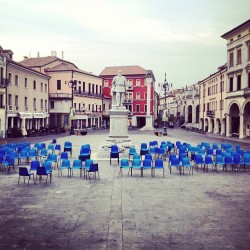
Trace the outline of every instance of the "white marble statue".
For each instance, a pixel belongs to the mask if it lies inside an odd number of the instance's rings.
[[[112,105],[117,107],[122,106],[124,101],[125,95],[127,88],[127,82],[125,77],[123,75],[122,77],[122,72],[120,69],[118,72],[118,75],[113,78],[111,91],[112,99]]]

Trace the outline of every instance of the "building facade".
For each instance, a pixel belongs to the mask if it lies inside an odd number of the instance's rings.
[[[146,125],[147,107],[148,90],[146,80],[146,75],[147,71],[143,68],[139,66],[118,66],[114,67],[107,67],[99,74],[103,79],[103,92],[105,96],[111,98],[110,91],[111,90],[113,77],[117,75],[118,70],[122,70],[122,75],[126,76],[128,86],[124,102],[124,104],[129,111],[129,121],[128,119],[129,126],[135,126],[141,128]],[[153,76],[152,77],[153,81],[150,84],[150,114],[152,117],[153,122],[155,117],[153,105],[154,103],[154,86],[155,80]]]
[[[205,131],[218,134],[225,135],[226,127],[226,118],[225,113],[226,104],[225,100],[226,96],[227,74],[227,65],[222,65],[224,66],[219,67],[217,72],[210,75],[210,76],[199,82],[200,100],[200,113],[199,128]]]
[[[228,79],[226,89],[227,94],[226,95],[226,124],[229,124],[226,128],[226,136],[237,136],[240,138],[250,137],[250,20],[249,20],[236,27],[221,36],[227,41],[227,63],[228,67],[227,72],[227,77]]]
[[[50,115],[50,126],[55,127],[62,127],[68,129],[71,125],[71,119],[75,119],[73,123],[75,129],[93,128],[100,128],[102,125],[102,79],[98,76],[80,69],[74,64],[54,56],[49,56],[47,57],[27,58],[21,62],[23,65],[44,73],[51,77],[49,89]],[[71,111],[72,109],[73,115],[70,115]]]

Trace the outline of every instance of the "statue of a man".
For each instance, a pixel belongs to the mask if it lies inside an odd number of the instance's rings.
[[[113,78],[111,91],[112,99],[112,105],[117,106],[123,106],[124,99],[126,90],[127,90],[127,82],[125,77],[123,75],[122,77],[122,72],[120,69],[118,72],[118,75]]]

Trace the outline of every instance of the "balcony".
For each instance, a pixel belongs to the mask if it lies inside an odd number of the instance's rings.
[[[93,93],[85,91],[74,90],[73,93],[74,95],[78,96],[82,96],[91,97],[89,96],[93,97],[100,98],[102,97],[102,94]]]
[[[193,95],[192,97],[192,94],[187,94],[186,97],[186,99],[192,99]]]
[[[130,99],[131,100],[124,100],[124,104],[132,103],[134,101]]]
[[[207,111],[206,113],[207,117],[214,117],[215,115],[215,111]]]
[[[128,87],[127,85],[127,91],[133,91],[133,85],[129,85]]]
[[[49,96],[50,99],[71,99],[72,97],[72,95],[67,93],[50,93]]]
[[[246,88],[245,90],[244,88],[244,98],[249,98],[250,96],[250,88]]]
[[[9,84],[9,79],[5,78],[1,78],[0,81],[0,87],[7,87]]]

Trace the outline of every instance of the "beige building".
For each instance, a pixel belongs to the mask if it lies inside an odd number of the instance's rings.
[[[27,135],[27,130],[33,128],[40,129],[41,126],[47,126],[49,114],[48,113],[48,94],[49,76],[26,67],[12,60],[12,56],[13,54],[11,50],[3,50],[6,58],[5,74],[8,84],[6,91],[6,113],[5,130],[13,128],[21,129],[23,136]]]
[[[222,65],[224,66],[219,67],[217,72],[210,75],[210,76],[199,82],[200,102],[200,111],[199,128],[205,131],[218,134],[225,135],[226,122],[225,115],[225,107],[226,109],[225,99],[226,97],[227,69],[226,65]]]
[[[226,87],[227,94],[226,97],[226,124],[229,124],[226,127],[226,136],[238,136],[241,138],[250,137],[250,19],[222,35],[222,39],[223,38],[227,40],[227,62],[228,68],[227,73],[228,83]]]
[[[102,78],[91,73],[81,70],[74,64],[54,56],[49,56],[47,57],[27,58],[20,63],[28,67],[44,73],[51,77],[49,89],[50,126],[69,128],[71,124],[70,119],[74,118],[74,129],[82,129],[88,127],[102,127],[102,109],[103,105],[102,100]],[[74,106],[74,116],[70,116],[71,106]]]

